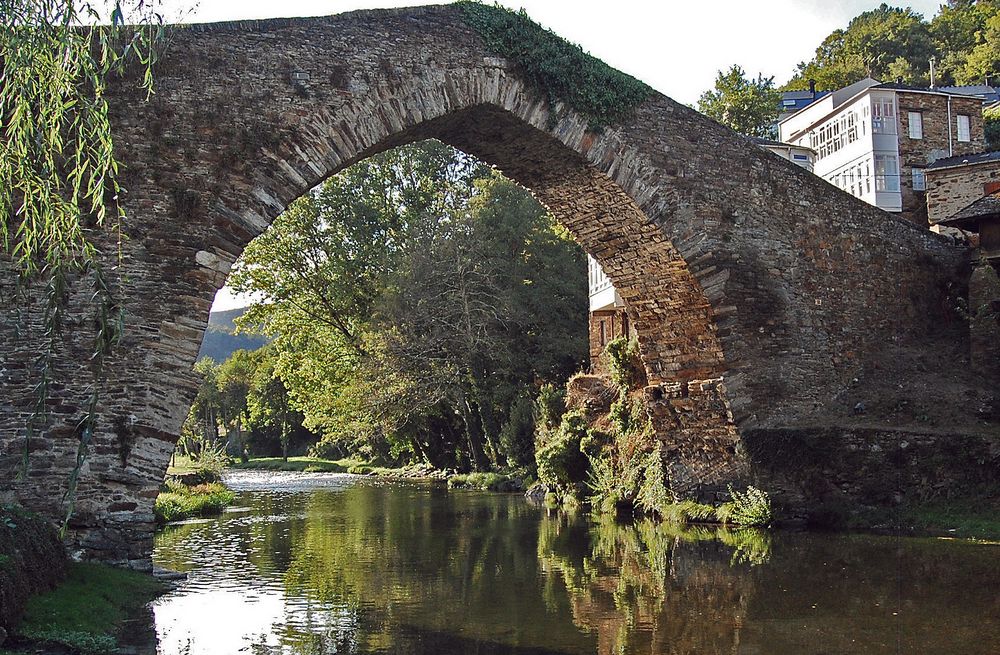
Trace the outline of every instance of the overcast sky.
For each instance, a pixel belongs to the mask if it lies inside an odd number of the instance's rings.
[[[504,0],[500,3],[514,9],[524,8],[532,18],[615,67],[640,79],[681,103],[694,104],[701,93],[712,86],[717,71],[738,63],[751,75],[773,76],[779,85],[791,77],[798,62],[810,59],[819,43],[834,29],[845,27],[852,17],[881,3],[876,0],[710,0],[678,2],[674,0]],[[429,3],[385,0],[204,0],[191,12],[184,15],[184,22],[208,22],[253,18],[328,15],[358,9],[420,5]],[[888,3],[912,8],[929,18],[937,13],[941,0],[917,0],[907,3]],[[224,292],[217,299],[217,309],[231,308],[235,302]],[[163,0],[167,6],[191,6],[186,0]]]

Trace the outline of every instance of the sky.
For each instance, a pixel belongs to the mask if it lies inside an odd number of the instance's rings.
[[[677,101],[694,106],[700,94],[711,87],[718,71],[739,63],[749,75],[763,74],[781,85],[793,75],[797,63],[810,59],[819,43],[834,29],[845,27],[853,16],[882,4],[877,0],[708,0],[680,2],[676,0],[504,0],[500,3],[513,9],[524,8],[533,19],[615,67],[630,74]],[[381,0],[204,0],[182,15],[177,8],[192,6],[185,0],[163,0],[169,18],[182,18],[183,22],[209,22],[255,18],[329,15],[352,10],[421,5],[428,1],[399,2]],[[905,3],[889,2],[897,6],[909,6],[929,19],[937,13],[942,0],[915,0]],[[223,290],[216,300],[215,310],[227,309],[246,303]]]

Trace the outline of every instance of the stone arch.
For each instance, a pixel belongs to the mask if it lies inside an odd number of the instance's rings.
[[[687,494],[736,480],[747,471],[739,440],[746,430],[811,422],[847,379],[879,357],[885,341],[924,334],[941,316],[940,283],[962,265],[962,254],[935,237],[849,197],[688,108],[655,93],[620,124],[595,133],[584,118],[527,85],[515,64],[489,52],[455,6],[350,13],[326,18],[256,21],[177,28],[159,68],[157,93],[149,104],[140,102],[129,88],[113,89],[111,106],[128,190],[124,274],[130,330],[112,367],[102,408],[106,417],[81,481],[73,542],[105,559],[145,562],[151,547],[151,505],[196,386],[192,368],[214,294],[245,245],[296,198],[336,171],[389,147],[435,137],[488,161],[531,190],[600,262],[631,308],[650,382],[647,395],[675,491]],[[26,482],[8,488],[25,503],[55,517],[75,443],[58,420],[40,448],[42,464]],[[86,384],[72,361],[86,361],[86,334],[69,339],[59,400],[70,415]],[[3,382],[20,400],[0,421],[3,453],[13,452],[26,415],[28,376]],[[2,363],[30,362],[32,344],[25,340]]]

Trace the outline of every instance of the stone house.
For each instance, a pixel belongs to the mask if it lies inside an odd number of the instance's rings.
[[[588,328],[589,338],[589,352],[592,374],[608,374],[607,364],[603,355],[607,343],[618,337],[631,338],[631,329],[624,302],[596,260],[588,254],[589,324]]]
[[[928,219],[933,229],[946,219],[983,197],[1000,189],[1000,151],[951,157],[940,159],[929,165],[926,170],[926,198]]]
[[[937,160],[981,152],[985,146],[981,97],[899,84],[885,84],[870,77],[822,97],[779,122],[779,141],[812,148],[816,153],[814,172],[839,188],[869,203],[923,225],[927,224],[925,193],[927,168]]]

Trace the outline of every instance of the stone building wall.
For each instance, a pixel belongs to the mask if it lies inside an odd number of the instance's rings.
[[[929,221],[932,225],[952,215],[987,194],[987,185],[1000,184],[1000,159],[981,163],[928,170],[927,175],[927,192],[926,196]]]
[[[632,334],[627,313],[623,307],[618,309],[595,311],[590,312],[588,330],[589,341],[590,373],[598,375],[606,375],[610,372],[604,355],[606,346],[611,341],[620,337],[631,338]]]
[[[967,279],[968,253],[948,240],[869,206],[683,105],[654,93],[619,124],[594,133],[584,117],[527,84],[517,65],[488,51],[456,6],[349,13],[331,17],[239,22],[177,29],[158,65],[156,94],[147,103],[129,80],[108,92],[118,151],[125,164],[125,220],[121,275],[127,332],[104,371],[97,429],[80,475],[69,540],[71,549],[106,560],[148,567],[153,535],[152,505],[198,383],[192,370],[214,295],[244,247],[296,198],[332,174],[377,152],[411,141],[435,137],[493,164],[532,192],[600,263],[628,307],[651,390],[647,396],[675,490],[687,494],[745,479],[747,467],[739,444],[745,429],[817,424],[836,425],[851,415],[842,395],[859,378],[879,380],[893,390],[920,369],[959,376],[967,363],[968,339],[951,310]],[[74,285],[64,339],[58,344],[48,422],[28,438],[37,381],[37,356],[44,346],[40,305],[10,301],[9,275],[2,275],[0,375],[0,497],[13,498],[57,521],[67,512],[62,497],[79,448],[76,428],[93,381],[88,365],[93,325],[86,279]],[[872,409],[866,421],[889,425],[896,417]],[[23,448],[31,452],[27,476],[16,476]]]
[[[900,185],[902,202],[902,216],[919,225],[926,226],[928,221],[926,192],[913,190],[912,172],[914,167],[923,168],[940,158],[982,152],[985,148],[985,136],[982,112],[982,102],[979,98],[961,97],[899,91],[897,95],[899,118]],[[909,111],[920,112],[922,117],[923,133],[921,140],[909,138]],[[958,142],[956,116],[960,114],[969,115],[971,142]]]

